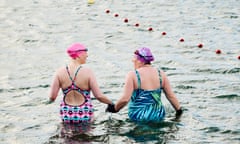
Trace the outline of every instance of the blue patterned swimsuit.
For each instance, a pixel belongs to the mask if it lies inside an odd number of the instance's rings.
[[[158,122],[162,121],[165,116],[165,110],[163,105],[161,101],[162,81],[160,70],[158,70],[160,82],[160,88],[153,90],[147,90],[141,89],[141,82],[139,73],[136,69],[136,74],[138,81],[138,89],[134,90],[130,102],[128,106],[128,113],[129,117],[132,121],[139,122]]]

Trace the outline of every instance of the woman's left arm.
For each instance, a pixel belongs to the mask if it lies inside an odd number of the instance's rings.
[[[120,99],[116,102],[115,106],[115,110],[118,111],[122,109],[129,101],[131,97],[132,93],[134,89],[134,79],[135,73],[132,71],[130,72],[126,75],[124,89],[123,94]]]
[[[167,77],[164,72],[161,72],[162,78],[163,78],[163,82],[162,84],[164,92],[167,98],[170,102],[172,106],[173,106],[176,111],[181,109],[180,104],[175,94],[172,90],[170,83]]]

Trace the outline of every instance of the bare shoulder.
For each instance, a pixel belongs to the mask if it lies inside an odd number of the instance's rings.
[[[91,68],[84,66],[80,69],[85,73],[92,74],[93,74],[93,70]]]
[[[162,79],[162,83],[163,89],[166,85],[167,82],[168,84],[168,79],[166,73],[162,70],[160,70],[160,72]]]
[[[126,76],[127,79],[133,79],[134,78],[136,74],[135,75],[135,71],[129,71]]]
[[[83,77],[83,74],[85,78],[94,78],[95,76],[94,72],[91,68],[84,66],[83,66],[79,72],[81,76],[82,75]]]
[[[162,77],[166,77],[166,76],[165,72],[161,69],[157,69],[160,70],[160,73]]]
[[[56,73],[55,71],[56,75],[60,75],[66,71],[66,67],[62,66],[63,67],[59,67],[56,71]]]

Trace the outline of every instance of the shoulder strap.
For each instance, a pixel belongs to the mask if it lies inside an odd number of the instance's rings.
[[[70,79],[73,83],[75,81],[77,74],[81,67],[81,65],[79,66],[75,73],[74,78],[71,77],[68,66],[66,64],[66,69],[68,73]]]
[[[141,81],[139,73],[136,69],[135,72],[137,77],[138,83],[138,88],[141,88]]]
[[[73,81],[75,81],[77,75],[79,70],[80,70],[81,66],[81,64],[76,71],[74,77]]]
[[[71,81],[73,81],[72,77],[70,75],[69,69],[67,65],[66,64],[66,69],[68,74]]]
[[[162,81],[161,72],[159,68],[158,70],[159,77],[160,83],[160,88],[162,88]]]

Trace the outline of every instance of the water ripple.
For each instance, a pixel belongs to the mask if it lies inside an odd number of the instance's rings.
[[[48,84],[44,84],[46,85],[40,85],[32,87],[24,87],[16,88],[4,89],[0,89],[0,93],[5,92],[13,92],[17,91],[21,90],[19,91],[33,89],[44,88],[48,88],[51,86]]]
[[[240,44],[239,37],[239,0],[217,1],[211,1],[203,0],[199,1],[185,0],[180,2],[176,1],[150,0],[126,1],[97,1],[89,6],[86,1],[35,1],[22,0],[13,2],[5,0],[0,5],[0,32],[1,47],[0,52],[0,77],[1,117],[1,143],[8,143],[52,143],[239,143],[240,139],[239,120],[239,76],[240,70],[238,57]],[[117,100],[121,94],[125,75],[130,70],[134,70],[131,61],[133,52],[137,47],[146,46],[151,47],[155,57],[154,64],[162,68],[168,76],[182,106],[188,108],[181,119],[177,121],[167,119],[158,125],[137,125],[129,121],[127,114],[127,107],[119,113],[111,115],[112,121],[108,120],[108,114],[104,113],[106,105],[99,103],[93,95],[93,98],[96,120],[92,133],[68,135],[63,136],[58,128],[59,113],[60,93],[55,103],[46,105],[44,100],[47,100],[52,74],[58,66],[67,63],[66,47],[75,42],[83,42],[89,49],[88,65],[95,71],[100,87],[104,94],[111,95],[112,100]],[[171,104],[166,103],[167,118],[175,115]],[[217,55],[214,49],[221,49],[222,53]],[[111,9],[109,14],[104,13],[104,9]],[[129,23],[122,22],[125,17],[129,19]],[[134,26],[135,22],[140,23],[139,28]],[[205,45],[201,48],[196,47],[200,43]],[[153,31],[149,32],[147,27],[153,27]],[[179,38],[184,38],[185,42],[179,42]],[[161,35],[162,31],[166,31],[167,35]],[[115,13],[119,13],[119,17],[114,17]]]
[[[240,68],[225,69],[223,68],[216,69],[212,69],[208,68],[209,69],[196,69],[192,71],[199,72],[213,73],[218,74],[229,74],[240,73]]]
[[[176,87],[179,89],[196,89],[196,87],[187,85],[188,86],[184,85],[180,85]]]
[[[230,94],[228,95],[220,95],[215,97],[215,98],[222,99],[233,99],[240,100],[240,95],[234,94]]]
[[[207,132],[205,133],[213,133],[221,131],[220,130],[220,128],[218,127],[208,127],[200,130]]]

